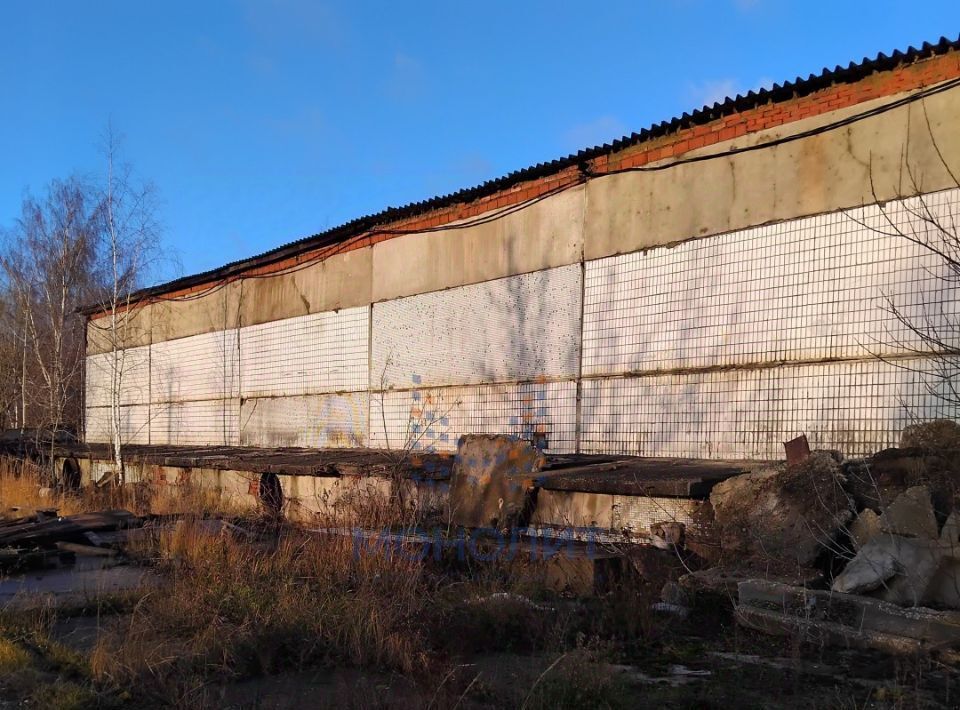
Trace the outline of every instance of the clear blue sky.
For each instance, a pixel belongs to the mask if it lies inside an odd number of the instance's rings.
[[[206,270],[381,209],[455,190],[637,130],[720,98],[862,57],[960,33],[960,2],[936,1],[691,0],[562,2],[308,2],[304,0],[157,2],[55,2],[6,0],[0,8],[0,157],[0,226],[12,223],[26,189],[39,191],[51,178],[101,170],[97,141],[110,118],[126,137],[126,157],[160,189],[166,243],[178,253],[186,274]]]

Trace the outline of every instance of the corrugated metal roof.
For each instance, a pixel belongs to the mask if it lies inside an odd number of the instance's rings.
[[[895,51],[889,55],[882,53],[873,58],[866,57],[845,67],[823,68],[821,72],[734,97],[654,125],[611,142],[585,149],[561,158],[527,167],[469,188],[360,217],[322,232],[282,245],[252,257],[232,262],[212,270],[184,277],[142,290],[135,295],[139,299],[193,286],[233,275],[255,266],[262,266],[316,248],[339,243],[395,221],[412,217],[455,204],[468,202],[500,191],[522,182],[552,175],[585,161],[670,134],[682,129],[704,124],[769,103],[775,103],[808,95],[835,84],[853,83],[875,72],[888,71],[898,66],[960,49],[960,37],[954,41],[943,37],[936,43],[925,42],[920,48],[910,47],[905,51]],[[85,312],[96,312],[98,308],[92,307]]]

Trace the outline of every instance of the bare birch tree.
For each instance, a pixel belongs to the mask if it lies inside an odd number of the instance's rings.
[[[126,381],[129,365],[128,350],[141,334],[135,314],[136,309],[135,294],[152,268],[158,263],[161,254],[158,245],[160,229],[156,216],[156,191],[152,184],[137,180],[130,165],[121,159],[121,138],[110,125],[104,134],[102,151],[107,171],[102,193],[103,227],[103,260],[105,267],[105,286],[98,304],[104,317],[91,322],[91,326],[105,343],[109,356],[108,371],[111,450],[117,478],[122,483],[124,471],[124,446],[127,442],[124,424],[124,404],[127,392]]]
[[[43,201],[29,197],[24,200],[21,216],[6,240],[0,259],[8,300],[5,306],[9,347],[19,363],[19,427],[26,427],[30,422],[48,438],[50,447],[67,432],[75,433],[79,424],[81,368],[84,336],[81,323],[75,314],[76,307],[97,292],[94,268],[100,231],[100,208],[94,191],[78,178],[52,182]],[[27,414],[28,403],[33,410],[32,417]]]

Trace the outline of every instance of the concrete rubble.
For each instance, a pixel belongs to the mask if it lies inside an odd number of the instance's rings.
[[[807,640],[913,653],[960,646],[960,480],[960,424],[936,421],[908,427],[902,434],[901,447],[882,451],[864,460],[846,460],[835,452],[813,451],[807,456],[793,457],[794,465],[781,464],[731,478],[716,485],[711,493],[712,531],[700,532],[699,537],[716,536],[721,550],[706,560],[708,567],[683,576],[676,585],[664,588],[663,603],[696,604],[697,596],[727,597],[734,603],[738,622],[755,629],[777,634],[797,634]]]
[[[843,488],[843,478],[839,464],[829,452],[815,452],[796,466],[779,466],[731,478],[716,485],[710,496],[723,555],[741,563],[746,560],[790,566],[809,566],[820,556],[823,547],[852,517],[850,501]]]

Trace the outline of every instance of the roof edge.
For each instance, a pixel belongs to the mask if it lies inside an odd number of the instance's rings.
[[[527,167],[465,189],[397,207],[389,207],[379,212],[357,218],[322,232],[296,240],[251,257],[235,261],[207,271],[182,277],[139,290],[130,299],[139,302],[171,292],[183,290],[214,281],[238,276],[244,272],[312,250],[334,245],[387,225],[457,204],[469,202],[501,192],[521,183],[555,175],[566,169],[584,164],[588,161],[657,139],[685,129],[705,124],[770,103],[778,103],[803,97],[837,84],[856,83],[874,73],[894,70],[898,67],[960,50],[960,35],[955,41],[942,36],[937,43],[924,42],[919,49],[911,46],[905,51],[895,51],[888,55],[882,52],[874,58],[865,57],[859,63],[851,62],[847,67],[823,68],[819,73],[746,93],[653,125],[610,142],[581,150],[561,158]],[[88,316],[104,311],[100,304],[92,304],[77,311]]]

